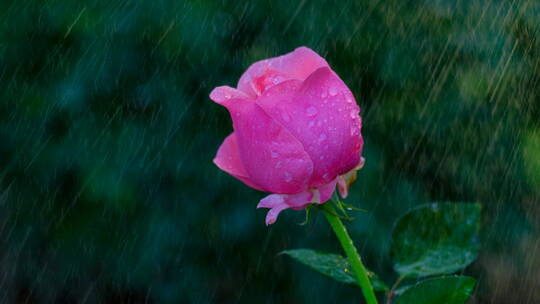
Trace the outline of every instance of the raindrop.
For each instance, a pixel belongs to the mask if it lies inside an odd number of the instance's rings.
[[[329,91],[330,96],[334,96],[338,93],[337,88],[333,87],[331,87],[330,86]]]
[[[272,82],[274,83],[272,84],[277,84],[283,80],[283,78],[281,77],[275,77],[276,78],[273,78]]]
[[[290,116],[286,113],[283,113],[282,116],[283,120],[287,122],[291,121],[290,120]]]
[[[353,125],[352,127],[351,125],[350,132],[351,136],[355,136],[358,135],[359,129],[358,130],[357,126]]]
[[[311,106],[306,109],[306,114],[309,116],[315,116],[317,113],[318,112],[316,108],[312,106]]]
[[[285,181],[288,182],[292,181],[292,177],[290,173],[286,171],[284,173]]]

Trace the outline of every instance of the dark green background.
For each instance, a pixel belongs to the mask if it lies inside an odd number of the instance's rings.
[[[0,1],[0,303],[352,303],[360,299],[359,289],[335,283],[277,253],[281,250],[304,247],[339,253],[339,246],[320,213],[306,226],[296,225],[303,220],[303,212],[286,211],[272,228],[264,227],[265,211],[254,208],[265,194],[254,191],[217,169],[211,161],[221,141],[232,131],[227,111],[209,100],[208,94],[216,85],[234,85],[242,73],[253,61],[285,53],[305,44],[324,56],[353,91],[362,109],[366,164],[347,202],[366,209],[348,226],[368,266],[390,284],[396,278],[388,256],[390,231],[397,217],[413,205],[434,201],[475,201],[484,204],[481,256],[464,273],[479,280],[472,303],[540,303],[540,7],[537,1],[460,1],[440,0],[410,1],[229,1],[22,1]]]

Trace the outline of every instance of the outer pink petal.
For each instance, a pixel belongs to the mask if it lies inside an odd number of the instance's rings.
[[[252,182],[268,192],[279,193],[296,193],[305,191],[313,170],[313,164],[301,143],[285,129],[264,112],[257,104],[251,101],[231,98],[220,103],[229,110],[231,115],[241,161]]]
[[[339,175],[347,172],[358,165],[363,142],[360,132],[361,124],[358,107],[351,92],[339,77],[329,67],[323,67],[313,73],[299,86],[298,82],[292,81],[284,82],[269,89],[260,97],[256,101],[268,114],[282,125],[296,138],[302,143],[313,162],[314,166],[313,174],[309,186],[317,187],[328,183],[333,180]]]
[[[236,135],[233,133],[226,138],[218,150],[217,154],[213,161],[220,169],[230,174],[243,182],[247,185],[255,189],[260,190],[264,190],[259,186],[257,185],[251,180],[242,163],[239,155],[237,142]]]
[[[320,186],[318,189],[319,193],[319,200],[317,203],[321,204],[327,202],[331,197],[334,192],[337,183],[337,179],[335,179],[329,183],[325,185]]]
[[[320,67],[328,67],[328,63],[314,51],[306,47],[299,47],[292,52],[284,55],[259,61],[251,65],[241,77],[238,83],[238,89],[253,97],[257,96],[262,94],[266,88],[284,81],[291,79],[303,80]]]
[[[210,99],[214,101],[219,104],[226,102],[231,99],[250,99],[250,97],[246,94],[238,89],[232,88],[228,86],[222,86],[214,88],[210,94]]]
[[[299,210],[304,208],[309,204],[314,203],[321,204],[329,200],[335,189],[337,180],[333,180],[333,181],[316,189],[312,189],[296,194],[272,194],[262,199],[256,208],[270,208],[271,210],[267,213],[266,220],[266,226],[275,223],[280,212],[286,209],[291,208],[295,210]]]

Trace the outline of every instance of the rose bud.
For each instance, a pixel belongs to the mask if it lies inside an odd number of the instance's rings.
[[[346,197],[350,183],[354,181],[356,172],[363,164],[361,153],[363,145],[359,108],[352,93],[324,59],[307,47],[301,47],[285,55],[256,62],[249,67],[241,77],[236,88],[221,86],[211,91],[210,98],[227,109],[232,119],[234,132],[225,139],[213,161],[218,167],[254,189],[272,193],[261,200],[257,208],[271,208],[266,217],[266,225],[273,224],[282,210],[289,208],[300,210],[311,204],[320,204],[330,200],[337,183],[341,196]]]

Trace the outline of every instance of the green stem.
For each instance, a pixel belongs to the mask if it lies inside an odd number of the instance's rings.
[[[335,210],[330,203],[321,204],[321,207],[328,221],[331,226],[348,258],[357,280],[362,290],[365,299],[368,304],[377,304],[377,300],[374,293],[368,274],[354,245],[354,244],[341,220],[336,214]]]

